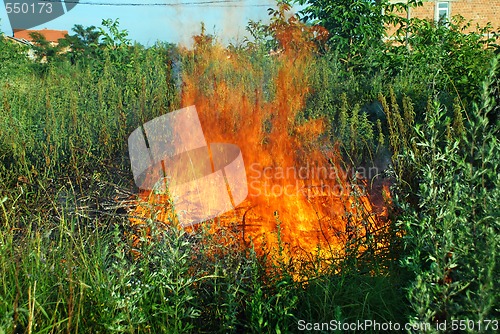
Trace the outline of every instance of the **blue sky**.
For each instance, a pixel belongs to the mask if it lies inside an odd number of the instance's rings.
[[[223,43],[241,41],[243,37],[247,35],[245,28],[250,19],[268,21],[267,9],[275,5],[275,0],[80,0],[79,4],[72,10],[57,18],[33,29],[49,29],[70,30],[76,23],[85,26],[101,26],[102,19],[114,19],[119,18],[121,29],[127,29],[130,38],[144,45],[153,45],[157,40],[186,45],[191,45],[193,35],[200,32],[201,22],[204,22],[208,33],[215,34]],[[5,7],[0,6],[0,30],[10,36],[12,32]],[[4,2],[21,2],[24,0],[4,0]]]

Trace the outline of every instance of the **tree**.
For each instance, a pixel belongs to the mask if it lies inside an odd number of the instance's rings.
[[[72,64],[78,59],[87,58],[93,58],[97,55],[98,49],[99,40],[101,36],[101,32],[94,26],[87,27],[77,24],[72,29],[75,34],[71,35],[66,35],[64,39],[59,42],[62,47],[69,47],[71,50],[71,54],[70,56]]]
[[[266,52],[275,50],[279,52],[307,52],[316,51],[323,48],[328,35],[325,29],[319,26],[307,26],[299,20],[299,17],[290,13],[292,6],[288,0],[278,0],[276,3],[276,9],[272,8],[267,9],[270,17],[270,22],[266,25],[260,22],[250,21],[247,28],[254,40],[253,42],[247,41],[247,46],[253,49],[259,47]]]
[[[32,38],[33,48],[38,59],[44,62],[48,63],[60,59],[61,46],[58,44],[54,44],[47,40],[44,35],[38,32],[31,32],[30,37]]]
[[[404,4],[390,4],[388,0],[295,0],[295,3],[307,6],[299,12],[301,19],[311,24],[321,25],[328,30],[330,34],[329,45],[336,50],[340,51],[346,63],[350,63],[353,58],[367,51],[368,49],[382,45],[386,28],[385,24],[396,21],[400,18],[393,13],[394,8],[404,7]],[[412,4],[415,0],[409,2]]]
[[[119,23],[118,19],[115,20],[109,19],[102,20],[102,24],[106,29],[100,27],[99,29],[102,36],[103,41],[103,45],[108,49],[116,49],[122,47],[127,47],[131,45],[131,41],[128,37],[128,30],[120,30]]]

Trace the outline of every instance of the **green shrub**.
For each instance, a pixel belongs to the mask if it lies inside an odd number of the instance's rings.
[[[438,102],[434,101],[431,109],[427,112],[425,123],[416,125],[415,129],[418,152],[409,151],[409,158],[416,168],[415,176],[421,185],[415,191],[418,198],[418,207],[407,208],[407,213],[399,220],[406,228],[405,240],[408,254],[402,263],[416,276],[407,291],[413,313],[409,321],[432,323],[448,321],[447,332],[456,332],[449,326],[453,321],[465,319],[473,321],[476,327],[470,332],[477,332],[479,322],[484,329],[485,321],[498,318],[499,307],[498,300],[498,265],[500,221],[498,206],[500,202],[499,171],[500,144],[497,136],[498,124],[489,124],[488,115],[495,107],[492,85],[498,60],[494,59],[490,75],[483,85],[480,101],[471,110],[464,132],[451,137],[446,133],[452,122]]]
[[[385,68],[391,69],[392,73],[402,75],[408,79],[415,78],[432,90],[440,91],[447,94],[460,96],[464,102],[473,100],[479,97],[481,81],[487,75],[489,61],[493,55],[492,49],[487,46],[495,40],[490,37],[492,26],[476,27],[473,31],[471,21],[467,22],[460,16],[455,16],[448,22],[437,23],[417,18],[413,18],[398,31],[397,38],[398,43],[388,45],[387,51],[382,58]],[[416,85],[419,81],[413,81]]]

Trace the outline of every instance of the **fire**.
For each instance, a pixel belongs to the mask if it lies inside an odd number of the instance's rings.
[[[314,45],[310,38],[312,32],[293,20],[276,28],[278,38],[282,38],[282,52],[277,56],[266,56],[257,60],[247,53],[234,51],[212,44],[211,40],[202,35],[196,37],[194,49],[184,51],[187,62],[183,75],[181,107],[195,105],[208,143],[220,142],[238,145],[241,149],[248,179],[249,194],[246,201],[233,211],[216,218],[211,226],[211,233],[217,234],[223,229],[234,232],[235,239],[246,247],[253,244],[256,250],[276,250],[279,237],[288,257],[306,258],[326,254],[341,254],[347,242],[365,235],[369,224],[373,227],[382,225],[386,212],[376,214],[369,196],[362,191],[365,185],[363,180],[357,179],[352,180],[342,166],[338,148],[326,150],[320,147],[327,147],[320,138],[325,129],[325,121],[320,119],[303,122],[299,121],[299,113],[304,110],[307,97],[311,90],[311,75],[310,66],[314,66]],[[141,201],[131,216],[142,217],[153,217],[157,222],[167,222],[175,219],[166,195],[143,191],[140,195]],[[131,218],[132,224],[140,225],[142,220],[138,218]],[[199,227],[190,228],[193,232]]]

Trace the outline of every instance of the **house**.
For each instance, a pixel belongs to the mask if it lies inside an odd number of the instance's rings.
[[[46,40],[53,46],[57,46],[59,40],[65,37],[69,32],[65,30],[51,30],[46,28],[41,30],[33,30],[13,29],[14,35],[13,37],[18,39],[25,40],[30,42],[34,41],[30,34],[33,33],[38,33],[45,37]]]
[[[398,14],[407,18],[417,18],[438,21],[441,19],[451,19],[453,16],[460,15],[464,17],[466,21],[472,21],[471,30],[474,30],[477,23],[480,27],[484,27],[490,22],[494,31],[500,30],[500,0],[422,0],[422,6],[414,7],[410,8],[408,12]],[[388,0],[392,3],[407,3],[409,0]],[[389,26],[388,33],[389,37],[397,30]]]
[[[10,40],[17,43],[25,45],[29,47],[27,54],[28,58],[35,60],[39,58],[41,63],[47,63],[47,55],[38,55],[33,48],[34,44],[30,33],[38,33],[42,35],[49,43],[51,47],[56,47],[59,43],[59,39],[65,38],[69,31],[63,30],[51,30],[46,28],[41,30],[35,30],[13,29],[14,36],[5,36]],[[70,51],[70,47],[66,47],[59,50],[58,53],[65,53]]]
[[[18,44],[31,47],[33,45],[32,42],[31,42],[27,40],[22,38],[18,38],[6,35],[3,35],[2,37],[8,40]]]

